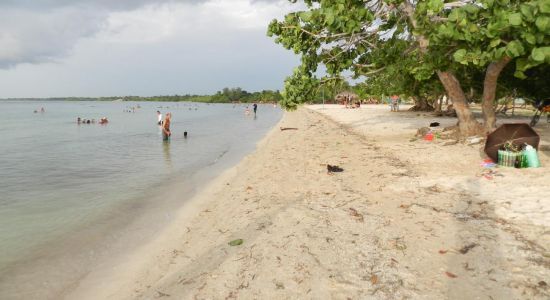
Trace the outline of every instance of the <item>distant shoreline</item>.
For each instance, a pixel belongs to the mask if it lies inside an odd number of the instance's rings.
[[[275,103],[278,101],[268,101],[262,100],[252,101],[240,101],[228,102],[218,101],[214,102],[208,101],[201,101],[196,99],[184,100],[168,100],[170,99],[162,100],[156,100],[148,99],[148,97],[138,97],[142,99],[135,99],[137,98],[119,100],[96,98],[0,98],[0,101],[63,101],[87,101],[91,102],[95,101],[106,102],[179,102],[200,103],[223,104],[229,104],[250,103],[254,102],[261,103]]]
[[[91,97],[55,97],[35,98],[31,97],[27,98],[18,97],[6,98],[0,98],[0,101],[88,101],[131,102],[186,102],[209,103],[249,103],[253,102],[264,103],[272,103],[280,101],[282,98],[281,93],[277,90],[265,90],[253,92],[248,92],[240,88],[226,88],[211,95],[185,94],[147,96],[131,96],[133,95],[121,96]]]

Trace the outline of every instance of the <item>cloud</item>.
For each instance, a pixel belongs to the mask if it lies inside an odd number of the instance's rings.
[[[176,2],[168,0],[115,0],[57,0],[36,1],[26,0],[5,0],[0,2],[0,68],[8,68],[23,63],[35,63],[53,62],[71,53],[72,48],[80,39],[90,37],[101,31],[104,27],[110,14],[119,11],[135,10],[148,5],[160,5]],[[201,1],[183,1],[193,4]]]
[[[70,54],[74,46],[79,40],[99,35],[100,39],[123,42],[155,42],[186,31],[205,34],[215,34],[220,31],[265,27],[272,18],[289,6],[287,0],[186,0],[45,0],[41,1],[29,0],[2,0],[0,4],[0,68],[8,68],[24,63],[38,64],[48,62],[55,62]]]
[[[239,86],[249,90],[279,89],[284,79],[298,62],[298,58],[275,43],[266,36],[267,25],[274,18],[282,18],[287,12],[302,8],[285,0],[211,0],[201,1],[89,0],[55,1],[12,1],[0,0],[0,98],[11,97],[101,96],[114,95],[146,95],[182,93],[210,93],[227,86]]]
[[[222,39],[227,35],[236,35],[239,31],[254,30],[261,30],[265,32],[268,22],[275,17],[280,16],[282,11],[288,10],[289,4],[285,1],[265,1],[234,0],[230,1],[220,0],[205,1],[198,5],[187,3],[170,3],[158,6],[146,6],[136,11],[121,11],[110,14],[103,29],[98,35],[98,39],[115,43],[149,43],[162,41],[177,36],[183,37],[202,36],[208,39]]]

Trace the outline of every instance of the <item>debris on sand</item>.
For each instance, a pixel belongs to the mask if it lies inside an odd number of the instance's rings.
[[[474,145],[481,144],[485,139],[483,137],[477,136],[471,136],[466,139],[466,144],[469,145]]]
[[[458,143],[458,140],[449,140],[451,141],[446,141],[443,145],[443,146],[447,146],[454,145]]]
[[[416,136],[419,137],[424,137],[427,133],[431,132],[431,129],[428,127],[422,127],[417,130]]]
[[[159,291],[157,291],[157,298],[164,297],[170,297],[170,295]]]
[[[350,214],[353,218],[354,216],[358,222],[364,222],[364,216],[355,209],[353,208],[349,208]]]
[[[374,285],[378,283],[379,281],[379,279],[377,275],[373,274],[372,274],[370,278],[371,283]]]
[[[244,241],[242,240],[244,239],[235,239],[237,240],[230,241],[228,244],[231,246],[237,246],[242,245]]]
[[[328,173],[339,172],[343,172],[344,170],[344,169],[336,165],[333,165],[327,164],[327,169]]]
[[[458,276],[450,272],[446,271],[445,274],[446,275],[450,278],[457,278]]]
[[[465,246],[458,251],[462,254],[465,254],[469,252],[469,251],[479,245],[476,243],[472,243],[470,244]]]

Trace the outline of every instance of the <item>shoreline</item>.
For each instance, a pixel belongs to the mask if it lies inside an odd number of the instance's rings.
[[[118,294],[121,286],[131,285],[136,273],[147,272],[148,269],[155,268],[156,262],[155,256],[162,253],[170,243],[172,235],[181,234],[179,226],[187,220],[198,214],[205,201],[226,182],[237,175],[237,169],[251,155],[265,144],[278,129],[278,127],[284,117],[255,144],[254,149],[239,161],[226,162],[224,166],[217,166],[218,171],[217,175],[200,171],[192,177],[199,177],[202,183],[200,191],[195,187],[184,203],[175,211],[171,221],[160,229],[157,235],[145,243],[140,244],[138,248],[126,254],[130,256],[121,260],[101,262],[106,266],[98,268],[79,281],[76,286],[64,292],[63,299],[117,299],[110,294]],[[170,193],[174,194],[179,191],[173,188]]]
[[[301,298],[425,298],[429,299],[491,297],[495,299],[516,298],[544,299],[550,295],[545,281],[550,275],[549,264],[550,244],[548,217],[550,204],[539,201],[550,196],[542,184],[547,168],[518,170],[498,168],[499,175],[491,180],[478,176],[480,156],[475,146],[457,145],[449,146],[421,141],[408,141],[420,124],[437,118],[429,116],[418,119],[416,113],[391,114],[381,107],[367,106],[358,110],[346,110],[334,105],[321,112],[319,107],[312,106],[283,114],[283,119],[259,143],[255,151],[219,177],[178,211],[175,221],[155,239],[135,252],[108,272],[90,276],[81,282],[80,286],[67,295],[66,299],[138,299]],[[344,172],[328,174],[326,164],[339,165]],[[234,239],[244,239],[243,245],[232,247],[227,244]],[[541,152],[543,167],[550,162],[547,152]],[[298,129],[282,131],[278,127],[290,127]],[[548,127],[540,133],[547,137]]]
[[[239,163],[242,158],[254,151],[256,144],[264,138],[280,120],[280,112],[266,112],[261,123],[245,121],[255,125],[246,139],[233,143],[228,143],[218,148],[224,150],[218,154],[214,150],[211,161],[203,160],[204,166],[200,168],[192,165],[187,168],[172,173],[172,178],[163,178],[163,182],[149,182],[141,195],[129,197],[102,210],[75,227],[33,247],[28,256],[5,265],[5,271],[0,276],[0,298],[13,299],[58,299],[72,290],[80,279],[86,278],[88,273],[101,272],[110,268],[110,263],[124,260],[126,253],[132,253],[136,247],[146,244],[168,225],[172,223],[174,218],[173,212],[177,210],[190,198],[206,186],[223,171]],[[198,141],[202,136],[196,135],[192,141]],[[236,113],[241,116],[240,110]]]

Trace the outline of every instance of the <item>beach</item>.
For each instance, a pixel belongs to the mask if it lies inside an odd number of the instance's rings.
[[[442,126],[453,125],[457,119],[432,117],[428,114],[409,112],[390,113],[387,106],[370,105],[351,110],[335,105],[317,105],[286,112],[283,118],[257,146],[257,150],[217,178],[174,213],[174,220],[149,242],[125,256],[104,262],[64,293],[65,299],[424,299],[548,299],[550,271],[550,191],[545,187],[548,168],[548,125],[538,125],[543,141],[540,156],[543,167],[536,169],[497,168],[492,176],[483,176],[481,145],[449,144],[413,139],[417,129],[434,121],[442,122]],[[327,172],[327,165],[341,167],[342,172]],[[242,238],[242,245],[230,246],[230,242]]]

